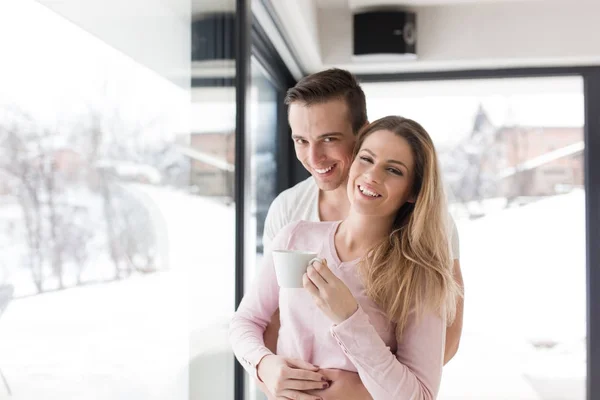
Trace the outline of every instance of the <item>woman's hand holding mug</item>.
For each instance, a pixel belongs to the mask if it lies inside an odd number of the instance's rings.
[[[326,260],[316,260],[311,263],[303,277],[303,287],[313,296],[315,303],[334,323],[338,324],[344,321],[354,314],[358,308],[358,303],[348,287],[328,268]]]
[[[323,374],[317,372],[319,368],[305,361],[274,355],[267,355],[258,363],[258,376],[263,382],[270,393],[274,395],[277,400],[317,400],[321,397],[302,392],[307,390],[324,389],[329,386],[327,379]]]

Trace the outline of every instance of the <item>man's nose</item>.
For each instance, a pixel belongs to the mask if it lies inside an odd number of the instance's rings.
[[[325,159],[325,154],[321,146],[317,145],[311,145],[309,149],[309,157],[311,162],[313,163],[317,163]]]

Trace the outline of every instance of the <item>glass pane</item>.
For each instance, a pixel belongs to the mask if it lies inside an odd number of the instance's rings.
[[[255,204],[256,216],[257,252],[262,253],[263,249],[262,242],[262,237],[264,229],[264,222],[270,205],[277,195],[277,170],[276,159],[278,142],[277,131],[277,112],[280,106],[277,102],[278,91],[270,81],[264,70],[257,61],[253,59],[252,66],[252,80],[250,108],[251,112],[252,162],[252,181],[253,199]]]
[[[253,58],[251,68],[252,75],[250,97],[250,133],[252,149],[249,176],[251,183],[251,210],[249,223],[252,231],[256,232],[256,237],[246,237],[246,246],[256,249],[255,257],[250,259],[245,266],[245,282],[246,288],[253,281],[257,268],[261,264],[264,250],[262,241],[265,219],[270,205],[277,195],[277,149],[278,145],[277,116],[280,105],[277,100],[278,92],[259,62]],[[252,399],[265,399],[264,395],[258,389],[253,378],[247,376],[247,398]]]
[[[417,120],[429,131],[435,141],[446,181],[450,211],[458,228],[460,239],[460,263],[466,287],[463,335],[457,355],[445,366],[440,399],[548,399],[583,400],[585,396],[586,362],[585,211],[583,179],[583,99],[582,80],[578,77],[511,79],[373,84],[365,85],[370,120],[389,114],[398,114]]]
[[[233,355],[228,340],[228,324],[234,312],[235,248],[234,160],[235,156],[235,87],[231,86],[215,87],[192,87],[192,134],[185,151],[192,158],[191,183],[194,196],[194,216],[185,223],[186,240],[205,251],[196,250],[192,254],[197,263],[190,276],[191,322],[191,345],[190,386],[192,399],[218,398],[233,399]]]
[[[0,6],[0,47],[3,53],[0,75],[0,314],[5,304],[4,294],[12,292],[11,300],[0,320],[0,363],[7,385],[0,381],[0,398],[11,388],[14,399],[188,399],[188,348],[186,264],[180,261],[197,254],[192,232],[186,232],[190,220],[197,220],[205,200],[190,192],[190,158],[178,150],[178,142],[189,140],[189,89],[180,87],[36,2],[2,2]],[[182,40],[190,22],[182,25]],[[179,71],[187,75],[189,61]],[[109,32],[119,28],[107,23]],[[169,16],[181,23],[178,16]]]
[[[236,252],[235,167],[236,96],[233,34],[235,14],[233,2],[201,2],[196,4],[192,34],[192,88],[191,135],[188,142],[182,145],[182,150],[192,161],[190,177],[193,213],[182,214],[187,220],[181,227],[185,234],[183,240],[195,247],[189,255],[194,264],[190,269],[189,281],[190,303],[190,399],[198,400],[211,399],[234,399],[234,357],[228,338],[228,327],[235,308],[235,256]]]

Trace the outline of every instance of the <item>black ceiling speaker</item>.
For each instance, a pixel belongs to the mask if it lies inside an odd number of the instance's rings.
[[[355,12],[353,20],[353,52],[354,56],[381,55],[395,55],[410,58],[416,58],[416,14],[411,12],[399,11],[366,11],[362,12]]]

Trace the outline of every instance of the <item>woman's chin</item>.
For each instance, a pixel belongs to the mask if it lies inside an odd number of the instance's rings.
[[[355,203],[354,205],[353,203],[353,210],[355,214],[359,216],[370,217],[377,216],[377,210],[374,210],[373,207],[370,207]]]

